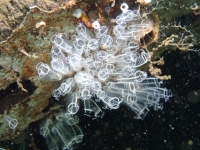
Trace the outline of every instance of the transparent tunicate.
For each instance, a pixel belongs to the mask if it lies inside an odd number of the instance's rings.
[[[73,52],[79,55],[82,55],[83,52],[86,47],[86,43],[83,39],[79,38],[77,38],[73,43],[74,48]]]
[[[61,34],[57,34],[56,36],[55,34],[52,40],[52,43],[58,47],[61,48],[62,51],[66,53],[71,53],[72,49],[72,48],[62,36],[64,35]]]
[[[105,60],[107,64],[111,64],[115,63],[116,60],[114,55],[112,54],[108,54],[108,52],[105,58],[107,58]]]
[[[116,42],[116,43],[118,47],[122,47],[126,45],[127,41],[127,38],[123,37],[117,37]]]
[[[40,78],[43,78],[47,80],[52,80],[52,81],[56,80],[60,80],[62,79],[62,75],[59,73],[52,70],[48,65],[41,62],[37,64],[36,69],[38,72]]]
[[[40,128],[40,134],[45,137],[47,137],[50,133],[49,127],[51,123],[52,125],[52,121],[49,119],[47,119],[45,125],[44,126]]]
[[[96,103],[96,102],[90,99],[86,99],[88,100],[83,100],[84,106],[84,110],[87,115],[91,115],[89,114],[94,113],[94,117],[103,117],[103,113],[104,114],[97,104]]]
[[[68,135],[66,135],[69,140],[68,145],[69,148],[67,149],[73,149],[77,146],[75,145],[81,142],[83,138],[83,134],[81,129],[80,128],[77,124],[79,122],[79,118],[78,117],[74,115],[66,114],[60,113],[62,114],[58,114],[56,117],[57,120],[62,123],[62,125],[66,126],[67,128],[70,127],[71,127],[71,130],[67,130],[69,131],[65,133]]]
[[[63,113],[61,113],[57,115],[56,118],[58,121],[64,121],[69,125],[74,125],[78,123],[79,122],[79,118],[75,115],[68,114],[64,113],[66,114]]]
[[[89,37],[86,31],[86,27],[81,23],[76,27],[76,30],[78,34],[77,38],[79,38],[83,40],[84,41],[88,41],[90,39],[90,35]],[[80,44],[82,45],[81,42]],[[79,45],[79,44],[78,43],[78,45]]]
[[[59,144],[62,149],[72,149],[72,146],[71,141],[72,141],[75,136],[76,138],[76,136],[73,129],[71,128],[72,127],[67,125],[67,126],[63,123],[59,122],[53,127],[52,128],[52,132],[59,140],[60,138]]]
[[[82,100],[87,100],[91,98],[92,97],[92,93],[91,92],[90,87],[82,87],[79,89],[80,97]]]
[[[127,66],[123,68],[123,76],[128,77],[132,76],[133,75],[135,70],[131,67],[129,66]]]
[[[77,33],[80,34],[86,34],[86,28],[81,22],[76,28]]]
[[[97,60],[93,62],[93,67],[96,68],[96,71],[101,69],[103,66],[104,65],[102,61]]]
[[[114,65],[110,63],[111,64],[106,64],[106,69],[110,75],[112,75],[115,68],[115,66]]]
[[[66,63],[65,64],[63,60],[59,58],[54,55],[53,54],[50,64],[53,70],[63,75],[66,75],[70,72],[69,69],[68,65]]]
[[[54,137],[53,136],[51,132],[45,139],[46,139],[46,142],[49,150],[59,150],[59,146],[57,145],[57,141],[55,140],[58,140]]]
[[[120,104],[122,101],[117,97],[112,97],[106,96],[105,98],[101,99],[106,105],[106,107],[110,108],[111,109],[118,109]]]
[[[93,92],[92,93],[96,94],[100,89],[101,91],[102,86],[101,81],[100,83],[97,79],[97,81],[93,81],[92,86],[91,84],[91,89]]]
[[[57,57],[58,58],[63,59],[61,60],[65,60],[66,56],[65,55],[61,49],[62,48],[57,47],[56,45],[52,45],[51,52],[52,57],[53,55]]]
[[[150,57],[149,54],[144,51],[145,50],[139,49],[141,50],[134,53],[130,56],[132,56],[132,61],[133,59],[132,64],[134,67],[139,67],[143,65],[148,62],[148,58]]]
[[[98,73],[98,79],[101,81],[105,81],[109,78],[109,74],[110,75],[108,70],[106,69],[100,69]]]
[[[66,114],[68,114],[72,115],[77,113],[79,109],[78,101],[80,101],[78,99],[79,97],[77,92],[76,92],[69,94],[66,98]]]
[[[126,10],[126,12],[123,12],[122,15],[121,15],[125,22],[126,20],[126,22],[134,20],[135,15],[133,11],[131,10]]]
[[[88,42],[87,46],[89,50],[96,51],[99,47],[99,45],[98,40],[94,39],[90,39]]]
[[[108,31],[108,27],[106,26],[101,26],[94,30],[95,33],[97,38],[101,38],[106,35]]]
[[[42,127],[40,129],[40,134],[45,138],[48,149],[55,150],[59,150],[59,146],[57,140],[53,135],[51,131],[51,129],[53,125],[53,123],[51,119],[47,119],[44,125],[42,125]]]
[[[120,68],[119,72],[120,70],[120,72],[124,69],[121,69],[127,66],[130,66],[130,64],[133,68],[134,66],[132,64],[133,60],[131,56],[132,54],[132,52],[127,52],[116,56],[115,60],[116,60],[117,65],[116,68]]]
[[[137,42],[133,41],[132,41],[128,43],[128,50],[132,52],[136,52],[140,47],[140,46]]]
[[[121,25],[118,25],[114,27],[113,32],[115,35],[116,36],[123,36],[121,35],[125,33],[125,28]]]
[[[130,77],[134,74],[135,70],[135,68],[134,68],[129,65],[130,66],[126,65],[122,64],[124,65],[117,66],[114,70],[112,74],[112,75],[117,76],[117,79],[121,79],[123,77]]]
[[[60,100],[59,99],[60,96],[64,96],[68,94],[74,90],[75,86],[75,82],[73,78],[68,78],[64,80],[63,81],[60,86],[61,87],[56,88],[58,89],[53,90],[52,95],[56,100]]]
[[[76,74],[74,77],[74,79],[76,83],[79,87],[83,86],[87,86],[91,85],[94,79],[93,78],[90,74],[82,71],[81,71],[77,73]]]
[[[106,51],[110,54],[115,54],[121,49],[115,45],[112,45],[112,46],[106,49]]]
[[[14,129],[17,127],[18,123],[18,121],[17,120],[10,117],[6,115],[5,117],[4,115],[4,119],[7,123],[9,127],[9,128]]]
[[[101,41],[100,45],[101,43],[101,48],[104,49],[106,49],[112,45],[113,41],[112,37],[110,35],[106,35],[102,37]]]
[[[73,53],[75,54],[70,55],[68,58],[69,65],[72,70],[76,71],[80,71],[82,68],[82,62],[83,60],[81,56],[77,54]]]
[[[137,82],[141,82],[147,78],[147,73],[142,71],[137,71],[134,73],[135,79],[136,77],[135,81]]]
[[[81,128],[77,125],[78,121],[78,120],[77,116],[74,116],[62,114],[58,114],[58,116],[56,116],[56,120],[52,121],[51,119],[47,119],[46,123],[39,130],[43,132],[40,132],[44,137],[46,140],[46,144],[47,142],[48,149],[55,150],[63,149],[67,149],[71,150],[77,147],[78,143],[80,143],[82,140],[84,135],[83,134]],[[46,131],[48,128],[48,134],[43,134],[44,132],[43,133],[44,128]]]
[[[106,52],[102,50],[98,51],[96,53],[96,58],[101,61],[104,60],[108,59],[107,58],[107,52]]]
[[[52,92],[52,96],[57,100],[59,100],[59,97],[63,94],[61,92],[61,88],[60,87],[58,88],[53,90]]]

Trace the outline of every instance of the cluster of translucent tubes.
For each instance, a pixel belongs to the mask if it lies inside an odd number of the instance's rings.
[[[61,149],[66,150],[64,149],[71,150],[75,148],[76,148],[77,144],[81,142],[82,142],[83,136],[82,130],[79,128],[77,124],[79,121],[78,117],[74,115],[75,116],[63,115],[65,114],[60,114],[56,116],[56,122],[54,122],[50,119],[47,119],[45,124],[40,128],[40,133],[46,140],[47,145],[49,150],[57,150]]]
[[[136,119],[143,119],[148,112],[150,107],[153,107],[155,110],[162,109],[162,104],[160,104],[160,99],[165,99],[166,102],[172,95],[170,91],[160,87],[161,82],[152,77],[147,77],[147,73],[137,68],[147,63],[151,56],[146,50],[140,48],[140,39],[152,30],[153,26],[152,20],[141,18],[137,10],[129,10],[127,5],[124,2],[121,6],[122,13],[115,18],[116,24],[113,29],[110,29],[106,26],[101,26],[96,20],[93,24],[94,30],[94,34],[91,34],[91,30],[87,30],[83,24],[79,24],[76,28],[77,34],[72,40],[67,40],[65,34],[56,34],[52,40],[53,45],[51,49],[51,59],[50,66],[43,63],[39,63],[36,68],[40,78],[44,78],[48,80],[59,80],[64,79],[59,87],[52,92],[53,97],[58,100],[61,97],[65,96],[66,102],[66,114],[76,114],[79,109],[79,101],[83,101],[85,112],[93,112],[96,117],[100,115],[101,110],[98,106],[97,103],[101,101],[105,104],[105,108],[114,109],[118,109],[121,103],[125,104],[133,110],[136,114]]]

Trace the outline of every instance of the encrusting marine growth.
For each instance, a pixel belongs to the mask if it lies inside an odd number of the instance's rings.
[[[123,3],[121,6],[122,13],[115,18],[116,24],[111,30],[106,26],[101,26],[99,22],[95,21],[93,25],[95,37],[91,32],[91,29],[87,30],[83,24],[80,24],[76,27],[77,35],[70,40],[66,40],[66,36],[63,34],[57,34],[52,38],[51,59],[50,66],[41,62],[36,66],[40,79],[41,78],[52,81],[60,80],[64,79],[59,87],[52,92],[52,96],[57,100],[62,96],[66,101],[66,113],[62,114],[62,118],[75,117],[75,115],[79,109],[79,101],[84,102],[84,109],[87,114],[93,112],[95,117],[98,117],[102,115],[102,111],[97,104],[102,101],[105,105],[105,108],[112,109],[118,109],[121,104],[125,104],[136,114],[135,119],[143,119],[149,111],[149,107],[153,107],[155,111],[163,108],[160,99],[168,100],[172,95],[171,91],[160,87],[162,82],[153,77],[148,77],[146,72],[140,70],[137,68],[149,62],[151,55],[147,50],[140,48],[140,39],[152,30],[154,22],[149,19],[140,17],[137,10],[129,10],[127,4]],[[42,132],[42,135],[47,138],[48,136],[53,141],[59,145],[55,148],[64,148],[73,149],[72,143],[79,143],[83,136],[80,132],[71,134],[67,141],[65,135],[60,133],[64,132],[64,128],[61,129],[62,124],[58,118],[58,123],[52,124],[50,120],[46,122],[45,129],[51,130],[46,133]],[[74,139],[81,135],[76,142]],[[47,126],[51,123],[51,127]],[[60,128],[57,130],[57,125]],[[49,134],[55,134],[58,136],[52,135]],[[79,129],[78,126],[75,127]]]

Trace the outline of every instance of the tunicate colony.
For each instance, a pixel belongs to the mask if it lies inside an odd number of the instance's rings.
[[[155,111],[163,108],[162,103],[160,103],[160,99],[168,100],[172,95],[171,91],[161,87],[162,82],[153,77],[148,77],[146,72],[140,70],[137,68],[149,62],[151,55],[147,50],[140,48],[140,39],[152,30],[153,26],[153,22],[149,19],[145,18],[141,18],[137,10],[129,10],[127,4],[123,3],[121,6],[122,13],[115,18],[116,24],[111,30],[106,26],[101,26],[96,20],[93,24],[95,37],[91,34],[91,30],[87,29],[83,24],[79,24],[76,28],[77,35],[70,40],[67,40],[65,34],[55,34],[52,39],[51,58],[50,66],[41,62],[36,67],[39,77],[51,81],[56,81],[63,80],[60,86],[52,92],[52,96],[58,101],[61,97],[66,100],[66,112],[56,118],[58,122],[54,123],[50,120],[47,120],[46,124],[41,129],[41,134],[46,138],[49,149],[72,149],[76,143],[80,143],[83,137],[81,130],[77,125],[76,121],[72,123],[68,123],[69,117],[72,121],[76,118],[76,114],[79,110],[79,102],[83,102],[85,113],[94,113],[94,117],[99,117],[102,115],[102,111],[98,104],[102,101],[107,109],[118,109],[122,103],[128,106],[130,109],[134,111],[136,119],[143,119],[149,111],[149,107],[153,107]],[[67,128],[62,127],[67,125]]]

